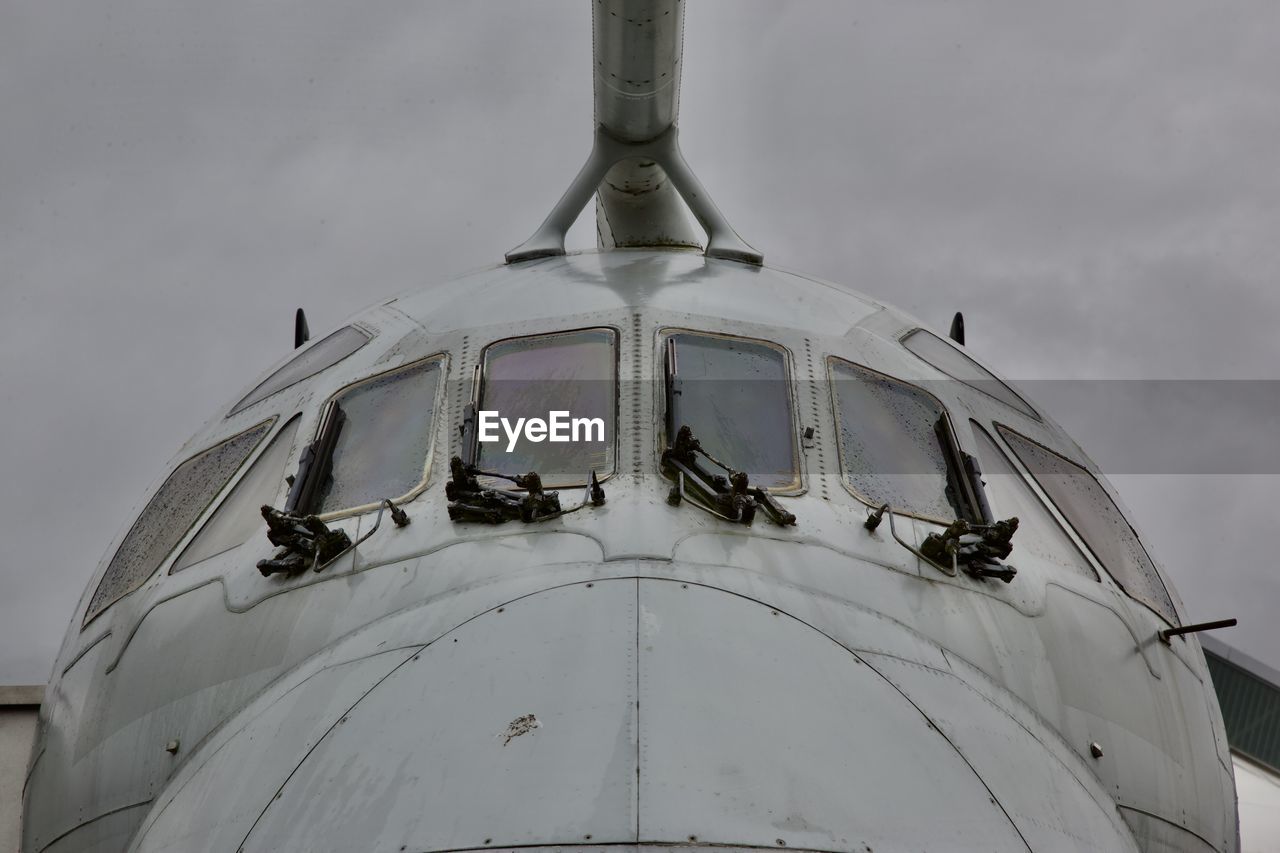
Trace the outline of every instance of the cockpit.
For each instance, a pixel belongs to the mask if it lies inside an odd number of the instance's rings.
[[[219,562],[225,572],[252,570],[254,556],[267,584],[334,566],[392,511],[398,526],[429,513],[436,540],[481,537],[504,525],[591,526],[606,506],[618,513],[664,513],[665,526],[812,540],[808,519],[838,517],[845,537],[890,534],[914,560],[944,576],[1013,582],[1020,561],[1093,582],[1108,581],[1172,625],[1178,614],[1156,566],[1097,474],[1068,446],[1057,442],[1034,407],[954,343],[914,326],[875,338],[874,357],[777,335],[647,320],[636,314],[626,320],[479,340],[475,331],[448,345],[424,346],[355,368],[349,365],[378,338],[377,330],[352,324],[299,351],[230,408],[225,422],[248,424],[186,457],[161,484],[115,551],[84,613],[85,626],[155,576],[173,577]],[[267,537],[281,549],[270,557],[261,554]]]

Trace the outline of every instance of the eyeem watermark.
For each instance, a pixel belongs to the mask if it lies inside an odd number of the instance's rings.
[[[550,411],[547,418],[516,418],[514,422],[492,410],[480,410],[478,414],[478,441],[484,443],[500,442],[499,427],[505,433],[507,441],[506,453],[512,452],[521,437],[532,443],[539,443],[545,440],[556,443],[581,442],[605,442],[605,424],[603,418],[575,418],[567,411]]]

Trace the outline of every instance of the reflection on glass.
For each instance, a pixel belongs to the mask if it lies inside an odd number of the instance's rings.
[[[493,412],[514,430],[520,419],[549,420],[551,412],[566,412],[565,418],[603,423],[603,430],[580,423],[576,440],[561,442],[547,440],[531,441],[521,429],[512,449],[507,431],[499,424],[489,433],[499,440],[478,443],[478,467],[506,474],[523,474],[536,470],[546,488],[584,485],[593,469],[600,479],[614,472],[614,448],[616,429],[616,332],[601,328],[500,341],[489,346],[484,352],[481,397],[477,407],[480,412]],[[511,489],[506,481],[495,481],[492,485]]]
[[[85,619],[86,623],[115,601],[142,585],[182,538],[269,431],[274,418],[250,428],[202,452],[180,464],[158,489],[120,544],[92,598]]]
[[[1013,467],[986,432],[975,424],[974,431],[978,458],[987,495],[996,519],[1005,519],[1013,516],[1019,518],[1019,527],[1013,539],[1014,551],[1012,558],[1015,562],[1019,552],[1027,553],[1097,581],[1097,574],[1076,545],[1050,514],[1022,477]]]
[[[935,427],[945,411],[940,403],[926,393],[907,384],[838,359],[829,360],[836,409],[843,473],[850,487],[872,505],[890,504],[895,511],[948,520],[958,516],[947,495],[947,462]]]
[[[171,567],[170,574],[186,569],[204,560],[239,546],[266,528],[260,509],[265,504],[275,504],[286,474],[285,467],[293,442],[299,419],[295,418],[286,424],[236,485]]]
[[[690,333],[674,333],[668,339],[668,368],[672,380],[669,442],[681,426],[689,426],[705,451],[732,469],[746,472],[752,485],[772,489],[789,489],[799,485],[791,400],[785,356],[779,348],[760,342]]]
[[[335,364],[361,348],[371,338],[368,334],[352,326],[347,326],[317,342],[292,359],[268,377],[255,388],[232,409],[228,416],[233,415],[254,404],[274,394]]]
[[[902,339],[903,345],[920,358],[942,372],[998,400],[1032,418],[1040,419],[1034,410],[1007,385],[955,347],[924,329],[917,329]]]
[[[1176,625],[1176,616],[1171,599],[1152,561],[1132,528],[1108,494],[1087,469],[998,424],[1000,434],[1063,516],[1120,586],[1132,597],[1146,604]]]
[[[331,478],[321,500],[320,514],[402,498],[420,485],[425,478],[433,436],[433,412],[441,370],[441,359],[432,359],[367,380],[345,391],[335,401],[347,415],[333,452]]]

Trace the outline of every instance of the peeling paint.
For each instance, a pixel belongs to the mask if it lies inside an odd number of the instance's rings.
[[[515,719],[510,723],[504,735],[504,747],[513,739],[528,733],[542,725],[533,714],[526,714]]]

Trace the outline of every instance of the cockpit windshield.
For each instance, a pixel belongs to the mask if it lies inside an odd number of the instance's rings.
[[[1006,384],[951,344],[923,329],[916,329],[902,338],[902,344],[915,355],[945,374],[1002,402],[1029,417],[1039,420],[1038,416],[1031,406],[1027,403]]]
[[[403,500],[413,494],[426,480],[434,434],[434,410],[443,367],[443,358],[436,357],[368,379],[350,387],[335,398],[332,405],[342,413],[341,428],[333,444],[330,476],[320,489],[319,512],[327,513],[376,504],[385,499]]]
[[[610,328],[589,329],[499,341],[486,348],[482,361],[481,384],[477,400],[476,457],[478,468],[508,474],[538,473],[545,488],[586,485],[592,472],[601,480],[614,472],[617,399],[617,333]],[[505,489],[509,484],[495,483]]]
[[[155,493],[119,545],[93,595],[84,620],[86,624],[116,601],[141,586],[180,541],[267,434],[274,423],[273,417],[215,445],[186,460],[175,469]]]
[[[1173,624],[1177,624],[1177,616],[1170,596],[1153,562],[1130,524],[1103,487],[1087,469],[1035,442],[998,424],[1000,435],[1090,550],[1128,595],[1146,604]]]
[[[671,444],[681,427],[688,426],[706,451],[732,469],[747,472],[751,484],[771,490],[791,490],[800,485],[792,403],[785,352],[775,345],[758,341],[678,331],[667,336],[666,361],[668,387],[667,440]]]
[[[976,512],[956,489],[959,479],[956,464],[948,462],[948,454],[956,455],[944,406],[930,394],[903,382],[834,357],[828,360],[837,418],[841,464],[846,482],[857,495],[873,506],[889,504],[892,510],[947,522],[958,517],[977,521]]]
[[[335,364],[361,348],[371,339],[371,335],[353,326],[346,326],[308,347],[265,379],[238,403],[227,416],[233,415],[266,398]]]
[[[1080,550],[1049,512],[1024,479],[1017,471],[982,427],[973,424],[975,443],[981,468],[982,476],[992,508],[997,517],[1017,517],[1020,522],[1016,549],[1020,552],[1030,552],[1039,558],[1096,581],[1098,576]]]

